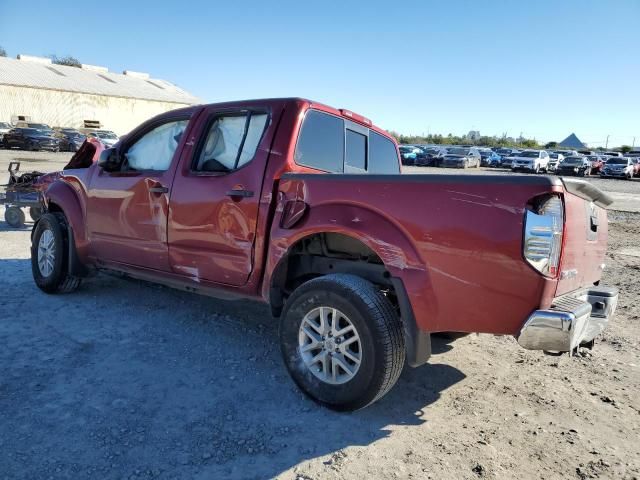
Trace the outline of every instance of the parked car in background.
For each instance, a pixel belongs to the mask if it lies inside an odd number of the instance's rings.
[[[60,151],[76,152],[84,142],[87,137],[77,130],[72,128],[68,128],[56,127],[54,130],[54,135],[59,141],[60,145]]]
[[[512,157],[518,154],[520,150],[509,148],[500,148],[495,152],[501,157],[499,166],[510,168],[512,161]]]
[[[481,166],[485,166],[492,167],[499,166],[501,159],[500,155],[488,148],[480,148],[479,151],[481,158]]]
[[[516,154],[513,158],[511,167],[512,171],[527,171],[535,173],[539,173],[542,171],[547,172],[550,158],[548,153],[543,150],[526,150]]]
[[[634,177],[636,167],[634,161],[629,158],[621,157],[611,157],[607,159],[600,173],[600,177],[615,177],[629,179]]]
[[[474,147],[469,148],[465,147],[452,147],[447,150],[447,154],[443,156],[440,166],[447,168],[476,168],[480,167],[481,161],[480,151]]]
[[[59,151],[59,140],[53,136],[53,131],[41,130],[33,128],[15,128],[4,134],[2,142],[4,148],[10,149],[14,148],[37,151],[40,150]]]
[[[12,128],[10,124],[6,122],[0,122],[0,143],[1,145],[4,134],[9,132],[11,129]]]
[[[415,147],[406,145],[400,145],[399,148],[402,164],[410,166],[415,164],[417,157],[417,155]]]
[[[560,164],[561,164],[565,157],[561,154],[553,152],[548,152],[549,156],[548,172],[555,172]]]
[[[447,149],[443,147],[433,146],[429,147],[426,147],[422,149],[424,153],[423,157],[418,156],[416,160],[416,165],[423,166],[439,166],[442,159],[447,153]]]
[[[631,160],[634,167],[634,176],[639,177],[640,177],[640,157],[626,157]]]
[[[118,142],[119,138],[114,132],[107,130],[98,130],[84,129],[80,131],[88,137],[94,138],[100,141],[105,147],[110,148]]]
[[[574,150],[556,150],[552,152],[555,153],[561,154],[566,158],[571,157],[580,156],[580,153],[578,151]]]
[[[621,152],[611,151],[603,151],[605,152],[600,152],[601,155],[608,157],[623,157],[623,155]]]
[[[429,361],[432,332],[484,333],[516,336],[520,346],[530,350],[568,352],[590,343],[604,330],[617,308],[618,290],[600,283],[607,242],[607,207],[613,200],[595,187],[585,189],[579,181],[549,177],[445,175],[401,175],[397,147],[392,137],[359,115],[302,99],[267,99],[192,106],[158,116],[139,126],[87,168],[65,169],[43,194],[44,213],[34,226],[31,241],[31,270],[36,286],[49,294],[71,292],[80,286],[82,278],[102,269],[213,297],[260,300],[279,321],[278,334],[283,361],[298,387],[321,405],[338,410],[358,410],[379,399],[393,387],[406,364],[414,368]],[[403,402],[400,394],[388,404]]]
[[[29,128],[50,132],[54,130],[48,125],[43,123],[39,123],[22,121],[18,121],[15,125],[16,128]]]
[[[599,174],[603,167],[605,162],[605,157],[598,155],[589,155],[586,157],[590,163],[590,174],[595,175]]]
[[[569,176],[582,176],[589,175],[591,168],[591,163],[587,156],[572,156],[564,159],[557,167],[556,172],[558,175]]]

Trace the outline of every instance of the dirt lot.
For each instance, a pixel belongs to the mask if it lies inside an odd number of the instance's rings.
[[[435,354],[426,367],[405,370],[395,389],[376,405],[355,414],[337,414],[316,406],[299,393],[289,378],[279,356],[276,326],[265,307],[248,302],[223,302],[134,281],[100,276],[86,283],[76,294],[47,297],[35,287],[31,278],[29,256],[29,226],[19,231],[0,225],[0,478],[201,479],[233,478],[334,479],[395,478],[437,479],[510,478],[640,478],[640,214],[612,212],[610,247],[604,281],[622,290],[618,316],[590,354],[552,357],[520,349],[511,337],[468,336],[454,342],[434,341]],[[0,152],[0,169],[5,170],[9,157],[32,158],[23,169],[56,170],[69,155]],[[626,196],[631,211],[640,199],[640,181],[595,180],[600,187]]]

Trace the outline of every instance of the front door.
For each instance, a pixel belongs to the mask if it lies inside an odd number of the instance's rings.
[[[135,266],[165,271],[169,271],[167,239],[167,222],[169,211],[169,197],[181,145],[184,141],[182,137],[189,122],[188,115],[150,124],[141,131],[133,133],[131,139],[126,139],[120,151],[124,161],[120,171],[108,172],[95,165],[96,170],[87,193],[87,221],[92,255],[99,259]]]
[[[176,173],[170,203],[170,214],[168,230],[170,264],[174,272],[186,276],[195,281],[208,281],[240,287],[246,283],[253,267],[253,252],[264,173],[276,122],[269,110],[257,104],[253,107],[245,105],[241,110],[209,108],[200,118],[194,135],[190,140],[194,145],[193,152],[189,161],[184,161]]]

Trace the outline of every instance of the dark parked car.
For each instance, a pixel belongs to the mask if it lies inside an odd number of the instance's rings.
[[[79,132],[78,130],[70,128],[56,128],[54,136],[59,140],[59,145],[60,151],[76,152],[85,140],[86,136]]]
[[[416,165],[425,166],[439,166],[441,160],[447,153],[447,149],[443,147],[428,147],[422,149],[424,153],[421,157],[420,154],[416,159]]]
[[[479,150],[481,158],[481,166],[498,167],[501,163],[501,158],[499,154],[492,150],[488,148],[484,149]]]
[[[516,155],[521,152],[515,149],[507,148],[501,148],[495,151],[500,157],[500,162],[497,166],[509,168],[511,167],[512,160],[511,156],[512,157]]]
[[[417,157],[416,148],[412,146],[400,145],[399,150],[401,156],[401,160],[403,165],[415,165]]]
[[[454,147],[449,149],[447,155],[444,156],[441,162],[441,167],[452,168],[459,168],[480,167],[481,161],[481,157],[477,148]]]
[[[558,175],[571,176],[584,176],[589,174],[591,170],[591,162],[587,156],[572,156],[564,159],[557,167],[556,172]]]
[[[3,144],[4,148],[17,148],[25,150],[40,150],[59,151],[59,140],[53,136],[53,131],[41,130],[33,128],[14,128],[4,135],[3,140]]]

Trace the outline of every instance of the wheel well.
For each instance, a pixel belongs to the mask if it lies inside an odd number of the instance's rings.
[[[270,289],[270,302],[273,315],[279,316],[287,298],[299,285],[313,278],[332,273],[348,273],[362,277],[380,288],[396,307],[398,303],[390,275],[383,262],[378,255],[361,241],[351,236],[337,233],[318,233],[303,238],[296,242],[288,251],[285,257],[280,261],[273,274]]]
[[[54,213],[55,212],[59,212],[64,214],[64,212],[60,206],[55,203],[51,202],[49,202],[47,208],[48,212]]]

